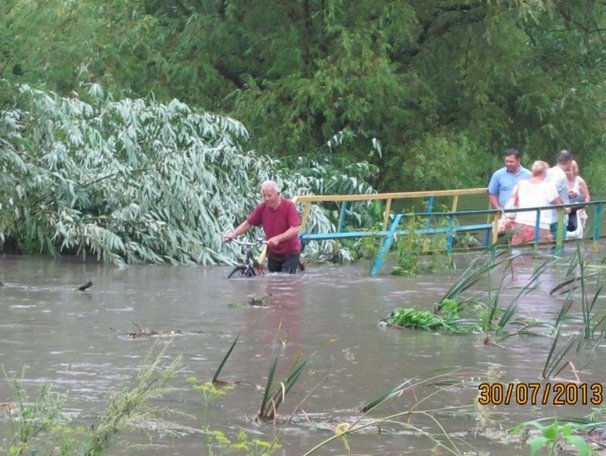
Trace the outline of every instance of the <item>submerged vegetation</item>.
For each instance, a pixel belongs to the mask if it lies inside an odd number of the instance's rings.
[[[12,407],[4,409],[0,415],[0,420],[7,422],[7,426],[2,427],[0,446],[4,454],[11,456],[34,455],[84,456],[98,456],[105,453],[120,433],[128,429],[134,429],[147,419],[160,423],[162,415],[168,413],[166,408],[154,406],[153,401],[164,396],[172,390],[168,383],[181,371],[183,358],[177,357],[168,363],[164,361],[166,347],[156,352],[151,351],[143,361],[132,386],[117,390],[110,396],[105,413],[91,425],[73,423],[64,410],[67,399],[66,393],[56,393],[50,385],[42,385],[37,398],[31,398],[19,379],[13,378],[7,379],[12,387],[15,398]]]

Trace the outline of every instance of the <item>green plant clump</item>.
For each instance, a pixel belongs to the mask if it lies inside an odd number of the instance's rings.
[[[555,455],[560,454],[560,447],[564,444],[574,447],[579,455],[586,456],[595,454],[589,442],[581,435],[575,434],[575,431],[583,431],[587,429],[586,425],[569,422],[562,424],[556,419],[549,424],[544,424],[536,420],[524,422],[520,424],[513,429],[514,434],[534,428],[540,432],[535,435],[531,435],[529,439],[530,453],[531,456],[540,455]]]
[[[388,326],[429,330],[438,330],[455,331],[459,330],[458,323],[459,319],[459,307],[456,301],[446,299],[441,302],[439,307],[435,311],[421,310],[413,308],[396,308],[389,314],[385,321]]]

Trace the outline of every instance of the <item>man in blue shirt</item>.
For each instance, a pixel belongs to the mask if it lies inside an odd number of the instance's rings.
[[[507,202],[512,194],[514,189],[518,182],[529,178],[532,174],[529,170],[521,166],[520,159],[520,152],[515,149],[508,149],[503,153],[505,166],[493,173],[488,186],[488,198],[491,207],[495,209],[504,209]]]

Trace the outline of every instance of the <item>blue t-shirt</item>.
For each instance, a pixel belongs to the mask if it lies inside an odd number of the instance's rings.
[[[502,209],[512,194],[515,187],[519,181],[527,179],[532,176],[532,172],[521,166],[516,174],[507,171],[507,167],[504,167],[493,173],[488,186],[488,193],[497,196],[499,205]]]

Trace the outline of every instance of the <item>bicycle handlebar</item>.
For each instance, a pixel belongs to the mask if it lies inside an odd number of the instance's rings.
[[[260,238],[253,242],[247,241],[242,241],[235,239],[232,240],[233,243],[244,246],[253,246],[268,243],[264,239]]]

